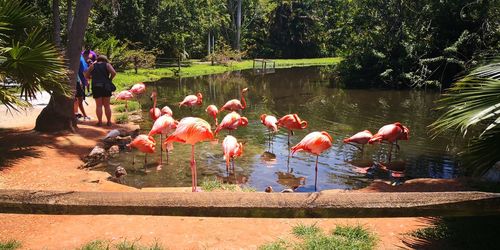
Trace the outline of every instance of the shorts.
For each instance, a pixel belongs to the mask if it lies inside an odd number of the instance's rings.
[[[94,99],[96,98],[107,97],[111,97],[112,95],[113,94],[109,91],[107,91],[102,87],[92,86],[92,94]]]
[[[84,89],[78,81],[76,84],[76,90],[75,97],[83,97],[85,96],[85,92]]]

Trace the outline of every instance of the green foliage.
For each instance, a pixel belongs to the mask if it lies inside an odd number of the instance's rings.
[[[238,185],[224,183],[216,178],[204,178],[202,181],[200,187],[201,185],[202,190],[207,191],[209,192],[218,190],[223,191],[237,191],[238,187]]]
[[[76,249],[81,250],[109,250],[110,248],[110,244],[107,242],[106,242],[99,240],[95,240],[90,242],[89,242],[79,248]]]
[[[207,59],[208,61],[212,61],[212,59],[215,63],[220,64],[227,66],[232,65],[230,64],[234,61],[241,61],[241,60],[245,53],[234,50],[226,44],[221,44],[215,51],[215,52],[208,56]]]
[[[443,249],[494,249],[500,244],[500,240],[497,233],[499,229],[500,217],[496,216],[486,216],[484,217],[457,217],[437,219],[434,221],[433,226],[417,230],[411,233],[410,235],[418,239],[417,243],[411,248],[418,249],[426,249],[430,247],[430,244],[439,243],[438,248]]]
[[[64,62],[56,49],[51,43],[47,41],[36,15],[34,8],[13,0],[2,0],[0,3],[0,81],[3,81],[7,78],[14,80],[21,85],[21,97],[28,99],[34,98],[36,93],[42,89],[55,94],[70,96],[70,92],[66,84],[67,78]],[[0,93],[0,101],[13,109],[15,104],[20,107],[30,105],[25,101],[18,99],[13,92],[2,90]]]
[[[129,241],[125,239],[125,240],[122,241],[116,244],[111,244],[110,242],[99,240],[92,241],[79,248],[76,249],[81,250],[112,250],[110,249],[117,250],[160,250],[164,249],[158,242],[154,242],[152,245],[148,246],[144,246],[140,244],[139,243],[138,245],[136,241]]]
[[[20,248],[22,246],[20,242],[15,240],[10,240],[6,241],[0,242],[0,250],[14,250]]]
[[[363,250],[374,249],[376,242],[376,237],[361,226],[337,226],[329,235],[325,235],[321,230],[321,229],[314,225],[307,226],[302,224],[299,224],[293,228],[293,234],[301,240],[297,241],[288,241],[281,239],[275,242],[260,246],[259,249],[342,249]]]
[[[144,68],[151,68],[155,66],[156,57],[154,53],[147,51],[143,49],[139,49],[135,50],[126,50],[119,58],[123,69],[128,69],[135,68],[133,69]]]
[[[463,155],[464,164],[472,174],[479,175],[483,173],[491,167],[500,159],[500,148],[496,145],[500,137],[500,101],[499,97],[500,89],[500,63],[494,61],[478,68],[456,82],[443,96],[439,101],[439,109],[444,110],[443,115],[431,125],[433,131],[435,135],[439,134],[451,129],[455,130],[464,136],[469,136],[469,143]]]
[[[128,111],[130,112],[132,111],[136,111],[141,109],[141,106],[139,102],[137,101],[132,101],[132,100],[127,102]],[[114,111],[119,112],[125,112],[125,101],[116,101],[113,103]]]
[[[115,116],[115,120],[117,124],[124,124],[128,123],[128,121],[129,117],[127,113],[122,113]]]

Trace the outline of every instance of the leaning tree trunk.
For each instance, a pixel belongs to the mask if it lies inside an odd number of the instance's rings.
[[[43,132],[53,132],[65,130],[69,130],[74,132],[77,127],[76,119],[73,110],[74,97],[69,97],[54,95],[52,95],[48,105],[45,107],[37,118],[36,123],[35,130]],[[79,0],[76,5],[75,14],[73,21],[71,30],[68,39],[68,45],[66,53],[66,57],[68,62],[69,74],[69,87],[72,91],[76,89],[76,71],[78,73],[80,53],[82,47],[84,34],[88,23],[88,19],[93,0]]]
[[[241,10],[242,0],[237,0],[237,8],[236,23],[236,27],[235,48],[238,51],[240,51],[240,47],[241,31]]]
[[[60,12],[59,8],[60,2],[59,0],[53,0],[52,4],[53,20],[54,24],[53,25],[53,39],[54,43],[59,50],[61,47],[61,38],[60,31],[61,29]]]
[[[73,21],[72,4],[73,0],[67,0],[67,32],[68,36],[70,34],[71,26]]]

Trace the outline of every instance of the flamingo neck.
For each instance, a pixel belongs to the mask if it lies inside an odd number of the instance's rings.
[[[156,94],[153,98],[153,108],[156,108],[157,103],[157,99]]]
[[[246,107],[246,102],[244,97],[244,93],[242,91],[241,94],[241,98],[242,108],[245,109]]]

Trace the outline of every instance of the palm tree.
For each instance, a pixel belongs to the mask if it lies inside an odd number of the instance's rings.
[[[445,111],[443,115],[431,125],[434,136],[452,128],[469,139],[467,147],[462,153],[464,166],[467,168],[469,174],[476,175],[481,175],[500,160],[500,148],[498,144],[500,141],[500,59],[496,58],[470,72],[470,73],[456,82],[439,101],[439,108]]]
[[[35,97],[36,92],[41,91],[42,89],[54,94],[69,96],[71,92],[68,89],[66,83],[67,73],[64,61],[52,43],[48,41],[41,26],[41,22],[34,8],[16,0],[0,0],[0,81],[5,81],[7,77],[20,84],[21,96],[22,99],[18,98],[15,92],[5,88],[0,87],[0,102],[10,108],[17,110],[18,107],[26,107],[30,105],[27,100]]]

